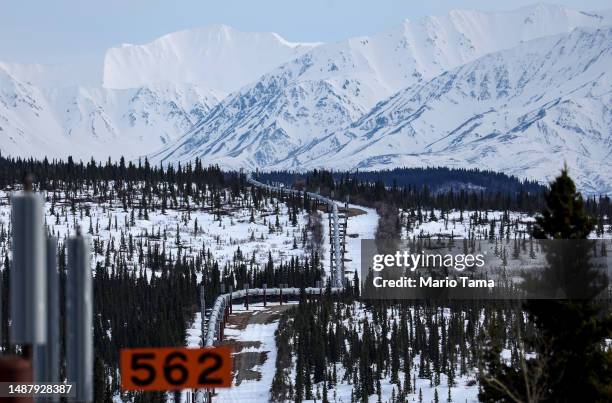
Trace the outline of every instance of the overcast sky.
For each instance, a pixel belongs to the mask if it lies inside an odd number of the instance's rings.
[[[99,56],[109,47],[122,43],[145,43],[167,33],[188,28],[222,23],[243,31],[273,31],[292,41],[337,41],[352,36],[369,34],[386,29],[406,19],[417,19],[426,15],[440,15],[457,8],[477,9],[485,11],[514,9],[535,2],[522,0],[502,1],[496,0],[261,0],[33,0],[0,0],[0,61],[60,63],[79,57]],[[611,0],[560,0],[555,3],[583,10],[596,10],[612,8]]]

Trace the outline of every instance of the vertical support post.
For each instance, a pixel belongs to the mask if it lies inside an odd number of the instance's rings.
[[[26,184],[26,191],[15,194],[11,199],[12,209],[11,217],[12,225],[12,268],[10,278],[10,316],[11,320],[10,337],[12,343],[24,345],[26,352],[30,348],[25,346],[46,343],[47,332],[46,327],[47,322],[46,297],[47,286],[45,266],[45,253],[43,207],[42,197],[31,191],[31,181],[28,187]]]
[[[229,315],[229,304],[226,302],[224,309],[223,318],[224,316],[224,322],[227,322]]]
[[[333,237],[335,268],[336,275],[335,282],[335,287],[343,287],[344,280],[344,274],[342,270],[341,255],[340,245],[340,241],[338,213],[338,208],[336,203],[332,203],[333,225]]]
[[[68,251],[67,282],[66,286],[67,296],[66,310],[67,328],[67,376],[68,382],[74,382],[76,389],[76,400],[83,402],[89,402],[93,400],[93,348],[92,325],[92,283],[89,240],[78,233],[67,240]]]
[[[342,237],[341,241],[342,245],[341,263],[342,267],[342,278],[345,279],[345,266],[346,244],[346,238],[348,229],[349,207],[349,198],[347,195],[345,202],[345,212],[343,222],[341,226],[341,233]]]
[[[34,381],[39,382],[59,382],[60,350],[60,335],[59,322],[60,318],[59,285],[59,275],[57,267],[57,239],[53,237],[48,237],[46,241],[46,262],[47,284],[47,341],[46,345],[39,345],[34,351]],[[53,401],[58,401],[54,397]]]
[[[219,313],[218,327],[219,325],[218,340],[219,342],[223,341],[223,336],[224,322],[225,318],[223,314],[221,313],[224,311],[225,307],[224,305],[224,301],[223,300],[220,309],[221,307],[221,309]]]
[[[221,323],[221,318],[219,317],[217,321],[215,323],[215,331],[217,338],[217,344],[220,340],[221,342],[221,333],[220,335],[221,329],[220,331]]]
[[[233,290],[233,286],[231,284],[229,287],[229,311],[231,315],[233,312],[232,294]]]
[[[266,294],[267,284],[264,283],[263,286],[263,306],[266,307]]]
[[[245,286],[245,308],[248,312],[249,306],[249,283],[246,283]]]
[[[283,302],[283,283],[279,284],[279,296],[280,306],[282,306]]]
[[[226,299],[223,299],[223,303],[222,320],[224,324],[227,320],[227,303]],[[226,284],[222,283],[220,285],[220,294],[223,295],[225,294],[225,285]]]
[[[206,329],[205,322],[206,318],[205,309],[205,291],[204,282],[202,281],[200,285],[200,302],[201,324],[202,342],[202,346],[205,346],[206,340]]]
[[[3,307],[2,289],[4,285],[3,277],[4,279],[4,274],[1,270],[0,273],[0,343],[1,345],[3,338],[2,340],[3,335],[2,330],[3,330],[2,326],[3,322],[3,315],[2,317]]]
[[[11,195],[12,251],[12,261],[10,278],[9,311],[9,317],[12,321],[8,337],[9,343],[16,344],[21,344],[23,357],[15,356],[0,356],[0,373],[4,382],[32,382],[33,378],[32,355],[32,346],[46,343],[46,279],[44,267],[45,252],[44,235],[43,203],[41,197],[33,193],[32,177],[28,175],[24,181],[24,191]],[[17,402],[31,402],[32,398],[24,397],[16,397],[3,400]]]
[[[201,326],[201,336],[202,340],[201,343],[202,347],[206,347],[207,330],[206,321],[206,315],[205,306],[206,308],[205,299],[205,286],[203,278],[199,286],[200,302]],[[206,402],[208,401],[208,390],[198,391],[195,395],[195,399],[197,400],[198,395],[203,396],[203,401]]]
[[[48,312],[47,335],[47,382],[60,382],[60,377],[59,371],[60,363],[60,346],[61,342],[60,337],[60,284],[57,257],[57,239],[50,236],[47,240],[47,249],[46,253],[47,259],[47,293]]]
[[[332,283],[335,284],[335,280],[334,259],[334,252],[333,229],[332,213],[331,209],[330,204],[327,204],[328,224],[328,234],[330,246],[329,256],[330,258],[329,262],[329,267],[331,279]]]

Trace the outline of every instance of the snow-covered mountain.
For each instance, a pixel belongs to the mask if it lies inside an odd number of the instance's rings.
[[[590,13],[549,5],[538,5],[507,12],[487,13],[457,9],[444,16],[407,21],[389,31],[330,44],[290,43],[274,33],[244,33],[222,25],[168,34],[146,45],[123,45],[108,50],[99,71],[101,85],[91,85],[93,73],[66,74],[70,69],[48,66],[0,63],[0,151],[6,155],[64,157],[71,155],[82,159],[150,156],[154,162],[190,161],[196,157],[227,168],[300,169],[319,167],[368,169],[406,165],[443,165],[485,167],[546,181],[566,159],[584,189],[612,192],[612,176],[605,162],[610,152],[611,126],[608,70],[612,70],[609,51],[612,11]]]
[[[485,13],[470,11],[454,11],[443,17],[428,17],[414,23],[408,21],[392,30],[371,37],[353,38],[344,42],[319,46],[298,58],[261,77],[258,81],[228,96],[188,133],[153,156],[155,161],[186,161],[196,157],[228,167],[301,169],[305,167],[326,166],[336,168],[353,168],[369,158],[376,159],[383,150],[374,148],[363,148],[358,162],[345,163],[337,152],[348,142],[345,132],[380,101],[405,88],[424,85],[433,78],[488,54],[513,47],[527,50],[532,47],[548,46],[549,42],[529,43],[531,39],[570,32],[577,26],[599,27],[612,23],[609,13],[586,13],[555,6],[539,5],[505,13]],[[385,167],[402,165],[405,160],[390,161]],[[364,164],[362,168],[382,166]],[[473,116],[466,111],[465,121]],[[487,80],[497,80],[493,74]],[[441,158],[438,163],[445,165]]]
[[[163,36],[150,43],[143,45],[125,44],[108,50],[105,57],[103,82],[105,87],[124,89],[163,83],[193,84],[213,89],[218,93],[225,95],[255,80],[263,74],[311,49],[317,45],[313,43],[291,43],[275,33],[258,33],[242,32],[225,25],[215,25],[210,27],[180,31]]]
[[[133,158],[155,150],[187,131],[194,123],[201,119],[218,100],[213,92],[191,85],[161,84],[132,89],[118,90],[95,87],[72,86],[57,88],[40,88],[28,82],[22,82],[0,68],[0,136],[2,140],[0,150],[3,155],[63,157],[70,155],[84,159],[93,157],[100,159],[123,156]]]
[[[535,40],[511,49],[491,54],[440,75],[432,80],[409,87],[379,104],[359,120],[296,157],[299,167],[323,166],[348,169],[375,169],[402,166],[439,165],[490,169],[542,181],[552,179],[566,162],[581,188],[590,192],[612,193],[612,83],[610,75],[612,64],[612,28],[598,29],[576,29],[572,33]]]
[[[107,50],[103,65],[75,74],[75,66],[0,63],[1,86],[0,93],[0,135],[4,135],[0,150],[6,155],[64,157],[72,155],[80,159],[118,157],[136,158],[155,151],[186,132],[197,122],[229,91],[257,78],[266,71],[303,53],[317,45],[290,43],[274,33],[244,33],[225,26],[215,26],[207,28],[188,30],[166,35],[147,45],[125,45]],[[95,85],[97,73],[104,85]]]

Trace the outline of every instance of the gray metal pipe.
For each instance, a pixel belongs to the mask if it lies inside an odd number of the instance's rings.
[[[209,347],[214,346],[219,334],[219,327],[222,326],[222,321],[226,303],[232,305],[232,300],[243,298],[247,295],[245,290],[239,290],[232,293],[223,294],[218,296],[214,304],[209,317],[204,346]],[[282,288],[282,292],[279,288],[266,289],[267,295],[300,296],[300,289],[295,287],[290,288]],[[304,289],[307,295],[319,295],[325,292],[325,288],[309,287]],[[249,295],[263,295],[264,289],[250,289],[248,292]],[[337,287],[331,287],[331,293],[336,294],[342,292],[343,288]]]
[[[47,336],[47,311],[46,306],[47,296],[47,286],[45,266],[45,252],[43,206],[42,197],[32,192],[27,191],[14,194],[11,199],[12,208],[11,212],[12,232],[12,262],[10,280],[10,339],[13,344],[45,344]]]
[[[330,267],[330,273],[333,286],[338,287],[344,287],[344,277],[342,256],[342,252],[340,248],[340,227],[338,213],[338,204],[333,200],[317,193],[309,192],[303,192],[296,189],[290,189],[264,184],[252,178],[251,174],[247,173],[247,182],[254,186],[260,187],[270,191],[274,191],[296,195],[301,195],[306,194],[313,199],[317,200],[322,203],[329,205],[331,210],[332,224],[331,226],[333,254],[332,260],[334,267]]]
[[[67,240],[68,251],[67,280],[66,288],[67,294],[66,312],[67,342],[67,376],[68,382],[75,382],[76,396],[75,400],[83,402],[89,402],[93,400],[93,349],[92,316],[93,309],[92,274],[90,260],[90,243],[88,238],[78,235]]]
[[[57,265],[57,239],[53,237],[48,237],[46,241],[46,262],[47,284],[47,344],[37,346],[34,350],[34,381],[39,382],[59,382],[60,350],[60,329],[59,325],[60,317],[59,294],[59,275]]]

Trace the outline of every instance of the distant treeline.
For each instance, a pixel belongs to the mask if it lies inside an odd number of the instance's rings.
[[[15,158],[7,158],[0,156],[0,188],[4,189],[17,183],[21,183],[26,174],[32,174],[35,182],[42,189],[46,189],[52,181],[58,181],[75,184],[84,181],[139,181],[156,183],[161,182],[206,184],[216,186],[227,185],[225,178],[238,175],[223,173],[218,166],[205,166],[198,158],[192,163],[183,166],[179,165],[164,167],[151,165],[146,158],[135,163],[121,158],[118,162],[114,162],[109,159],[105,162],[92,160],[86,163],[80,161],[76,162],[70,157],[66,160],[55,160],[49,161],[46,157],[42,160]]]
[[[547,187],[533,181],[522,180],[499,172],[438,167],[434,168],[399,168],[388,170],[361,172],[347,172],[316,170],[300,173],[285,171],[277,171],[255,174],[263,182],[278,182],[286,185],[320,192],[340,200],[349,198],[352,203],[374,206],[380,203],[392,204],[399,208],[431,207],[446,210],[512,210],[530,213],[540,211],[544,204],[544,194]],[[219,166],[207,166],[204,160],[196,159],[191,163],[163,166],[150,164],[146,158],[137,162],[125,161],[122,157],[118,162],[104,161],[75,162],[72,158],[50,161],[46,158],[41,160],[0,157],[0,189],[5,189],[21,182],[26,173],[32,173],[40,189],[52,189],[54,180],[64,182],[74,189],[85,182],[101,181],[141,181],[152,184],[163,182],[181,185],[190,184],[230,188],[236,193],[246,185],[244,174],[233,171],[223,171]],[[586,208],[589,213],[603,221],[604,217],[612,217],[612,204],[608,196],[586,198]]]
[[[549,188],[533,181],[523,180],[498,172],[440,167],[436,168],[399,168],[390,170],[363,172],[338,172],[323,170],[315,170],[303,173],[280,171],[255,174],[262,182],[275,182],[328,195],[339,200],[349,199],[351,203],[374,207],[379,207],[381,203],[404,209],[426,208],[436,208],[446,211],[451,209],[479,211],[490,210],[508,210],[519,211],[531,214],[540,211],[545,205],[544,195]],[[603,222],[605,216],[609,220],[612,215],[612,204],[609,196],[593,197],[585,199],[585,206],[588,213]]]
[[[357,173],[343,173],[321,170],[314,170],[305,174],[295,174],[284,172],[263,173],[258,175],[261,181],[279,182],[328,195],[339,200],[349,199],[351,203],[373,207],[377,207],[382,203],[405,209],[429,207],[445,210],[511,210],[531,213],[539,210],[543,204],[544,187],[533,182],[522,182],[515,178],[502,174],[482,171],[454,170],[446,168],[419,168],[377,172]]]
[[[372,183],[382,181],[387,187],[396,186],[401,187],[422,188],[427,187],[431,192],[446,191],[450,189],[482,190],[486,192],[496,192],[500,191],[514,193],[524,192],[533,193],[541,193],[547,188],[535,181],[522,180],[514,176],[509,176],[503,173],[485,170],[438,167],[427,167],[425,168],[401,168],[373,171],[364,171],[346,172],[338,171],[330,172],[332,177],[336,181],[351,179]],[[282,171],[276,171],[258,174],[261,179],[290,184],[319,174],[320,170],[307,171],[309,172],[297,173]]]

